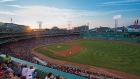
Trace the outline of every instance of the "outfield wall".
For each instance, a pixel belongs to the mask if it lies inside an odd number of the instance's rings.
[[[127,42],[140,43],[140,40],[134,39],[125,38],[121,38],[121,41]]]
[[[96,38],[109,39],[120,39],[121,38],[121,34],[117,34],[109,33],[83,33],[82,36],[84,38]]]
[[[128,37],[124,37],[125,33],[116,33],[118,34],[112,33],[90,33],[84,32],[86,33],[81,33],[81,37],[84,38],[97,38],[101,39],[114,40],[118,40],[122,41],[127,42],[140,43],[140,40],[138,39],[136,39]],[[138,35],[139,34],[140,36],[139,32],[138,34],[136,33],[137,34],[131,33],[127,33],[128,36],[131,36],[133,34],[134,35]]]

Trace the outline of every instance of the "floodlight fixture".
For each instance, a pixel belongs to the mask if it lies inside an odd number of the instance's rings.
[[[88,28],[89,26],[90,21],[86,21]]]
[[[119,18],[120,20],[121,16],[122,15],[116,15],[112,18],[115,20],[115,28],[114,32],[117,33],[118,21]]]
[[[68,29],[70,30],[71,29],[71,25],[72,21],[67,21],[68,23]]]
[[[37,22],[39,25],[39,30],[43,29],[42,28],[43,21],[37,21]]]

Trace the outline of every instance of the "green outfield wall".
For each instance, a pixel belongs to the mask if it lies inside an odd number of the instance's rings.
[[[114,40],[118,40],[122,41],[127,42],[140,43],[140,39],[136,38],[138,39],[132,37],[135,37],[133,36],[138,37],[139,36],[140,38],[140,33],[96,33],[86,32],[82,32],[81,35],[82,38],[96,38],[101,39]],[[127,37],[126,38],[126,36],[127,36]]]
[[[121,38],[121,34],[117,34],[109,33],[82,33],[82,38],[97,38],[110,39],[120,39]]]

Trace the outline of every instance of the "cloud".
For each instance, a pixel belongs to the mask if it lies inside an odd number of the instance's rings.
[[[13,9],[13,11],[0,11],[0,14],[14,15],[32,17],[30,16],[35,17],[41,17],[43,18],[45,16],[56,16],[60,19],[63,20],[67,20],[71,18],[79,17],[84,16],[102,16],[111,14],[115,13],[124,12],[132,11],[136,11],[140,10],[140,9],[130,9],[120,10],[104,11],[94,11],[82,10],[78,10],[64,9],[52,7],[42,6],[29,6],[13,5],[6,5],[10,7],[19,8],[17,9]]]
[[[140,17],[132,17],[134,18],[129,17],[128,18],[124,18],[122,19],[133,20],[140,19]]]
[[[68,18],[60,16],[58,18],[64,21],[68,21]]]
[[[121,0],[123,1],[118,1],[106,2],[102,4],[112,4],[125,3],[129,3],[136,2],[140,2],[140,0]]]
[[[109,14],[116,13],[119,12],[117,13],[122,12],[127,12],[132,11],[136,11],[140,10],[140,9],[127,9],[123,10],[116,10],[110,11],[105,14]]]
[[[96,5],[99,6],[103,6],[116,5],[139,5],[140,4],[140,0],[122,0],[120,1],[116,1],[106,2],[98,4]]]
[[[15,11],[15,12],[22,15],[68,15],[74,12],[74,10],[62,9],[57,8],[53,7],[41,6],[28,6],[14,5],[6,5],[8,6],[17,8],[21,8]]]
[[[133,11],[140,10],[140,9],[135,9],[121,10],[106,11],[95,11],[81,10],[76,10],[64,9],[52,7],[42,6],[28,6],[14,5],[7,5],[7,6],[19,8],[19,9],[12,11],[15,12],[10,14],[17,14],[21,16],[62,16],[60,17],[59,18],[64,20],[65,18],[65,20],[67,19],[73,17],[90,16],[95,16],[106,15],[118,12],[131,11]],[[10,15],[9,11],[8,13],[5,14],[8,14],[9,13]]]
[[[5,13],[5,15],[8,16],[8,20],[9,18],[9,16],[13,18],[13,22],[15,22],[19,24],[26,24],[24,25],[28,24],[33,27],[39,25],[35,22],[37,21],[41,21],[45,22],[42,24],[45,25],[44,28],[47,24],[48,27],[58,25],[60,25],[60,27],[62,23],[62,26],[64,26],[66,25],[63,25],[67,21],[71,20],[71,21],[79,19],[77,20],[79,21],[83,21],[84,18],[88,16],[89,17],[100,16],[98,17],[103,16],[109,15],[110,17],[110,14],[121,14],[121,12],[137,11],[140,10],[140,9],[132,9],[120,10],[104,11],[97,11],[83,10],[79,10],[65,9],[53,7],[43,6],[30,6],[14,5],[6,5],[11,8],[9,11],[5,10],[0,10],[0,17],[2,17]],[[4,16],[3,18],[5,18]],[[15,9],[12,9],[13,8]]]
[[[0,2],[7,2],[14,1],[16,0],[0,0]]]
[[[18,8],[27,8],[19,5],[18,5],[5,5],[8,6]]]
[[[12,15],[19,15],[15,13],[10,11],[0,11],[0,14]]]

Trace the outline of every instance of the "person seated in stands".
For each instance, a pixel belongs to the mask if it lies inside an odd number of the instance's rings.
[[[46,75],[45,79],[54,79],[54,77],[50,71],[47,76]]]
[[[6,79],[17,79],[17,77],[12,73],[8,73],[6,77]]]
[[[32,66],[31,66],[27,69],[26,78],[27,79],[32,79],[33,78],[32,75],[35,70],[36,69]]]
[[[0,76],[3,76],[5,74],[5,70],[4,72],[1,68],[0,71]]]
[[[11,63],[11,57],[8,55],[6,55],[3,60],[4,62],[4,63],[8,64]]]
[[[39,79],[39,76],[37,74],[36,70],[35,70],[32,75],[33,79]]]
[[[53,79],[65,79],[59,75],[58,75]]]
[[[21,65],[17,63],[14,63],[14,69],[13,67],[14,73],[15,75],[19,77],[21,76]]]
[[[22,70],[22,79],[26,79],[26,76],[28,68],[27,65],[24,65],[23,69]]]
[[[12,64],[9,64],[7,68],[6,72],[13,73],[14,73],[13,69],[12,68]]]
[[[2,68],[2,70],[6,71],[8,67],[7,68],[7,64],[3,63]]]
[[[2,63],[0,61],[0,69],[2,69]]]
[[[60,75],[58,75],[53,79],[60,79]]]

